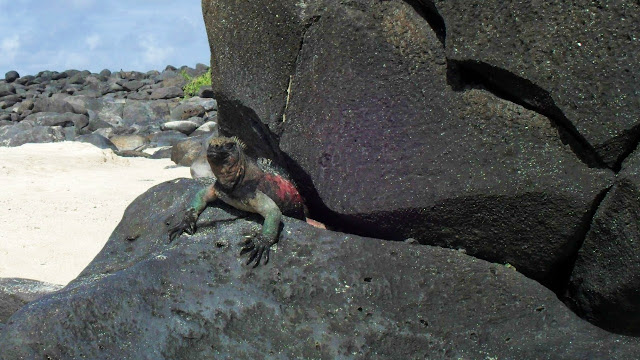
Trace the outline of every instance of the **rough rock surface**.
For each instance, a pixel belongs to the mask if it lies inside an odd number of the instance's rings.
[[[7,74],[7,80],[0,79],[0,136],[0,146],[17,146],[30,142],[45,142],[65,140],[96,141],[97,146],[106,146],[101,139],[90,137],[79,139],[78,136],[93,135],[109,138],[125,135],[134,135],[155,140],[148,142],[150,146],[174,145],[177,140],[174,131],[160,129],[170,119],[172,111],[179,106],[198,109],[189,120],[197,125],[189,124],[189,130],[216,119],[216,100],[197,97],[182,99],[183,93],[181,88],[186,82],[179,72],[183,71],[193,76],[199,76],[207,72],[208,66],[200,64],[194,69],[186,67],[177,68],[168,66],[164,72],[152,71],[145,73],[130,71],[113,72],[104,70],[97,74],[87,71],[69,70],[62,72],[46,71],[13,79],[17,74]],[[217,131],[217,124],[197,131],[194,136],[209,135]],[[146,155],[139,153],[118,151],[119,155]]]
[[[571,260],[585,236],[594,207],[602,194],[611,184],[611,171],[589,168],[564,141],[564,133],[548,118],[483,90],[450,83],[446,54],[438,35],[416,9],[403,1],[343,2],[300,8],[294,1],[269,1],[270,12],[260,11],[258,4],[245,8],[232,1],[204,1],[203,5],[213,58],[212,81],[220,109],[218,116],[221,129],[236,134],[252,146],[262,135],[270,140],[261,145],[279,143],[291,171],[309,201],[313,215],[330,224],[362,234],[395,239],[414,238],[423,243],[463,249],[470,255],[514,265],[518,270],[558,290],[566,284]],[[264,43],[275,49],[259,59],[251,56]],[[225,41],[238,30],[247,41]]]
[[[0,146],[19,146],[26,143],[38,143],[64,141],[65,139],[65,134],[60,126],[38,126],[28,123],[19,123],[17,124],[0,127]]]
[[[509,268],[469,257],[459,251],[376,240],[316,229],[300,221],[285,219],[282,237],[267,266],[252,269],[243,265],[246,259],[238,257],[242,234],[253,226],[253,221],[232,220],[239,214],[209,207],[200,219],[198,232],[193,236],[184,235],[169,245],[163,224],[163,218],[179,209],[202,185],[194,180],[183,179],[154,186],[131,204],[103,250],[76,280],[60,291],[25,306],[10,318],[0,336],[1,360],[42,358],[149,359],[254,358],[439,358],[601,358],[634,359],[640,356],[638,339],[612,335],[574,316],[551,292]]]
[[[575,131],[575,136],[585,139],[590,147],[608,165],[615,168],[636,145],[640,131],[640,107],[638,103],[640,80],[640,14],[640,4],[636,1],[613,0],[604,2],[585,0],[566,2],[533,1],[529,2],[492,0],[478,2],[442,0],[428,1],[420,0],[423,4],[434,3],[442,20],[446,30],[446,48],[447,58],[474,72],[476,76],[483,77],[504,92],[550,116]]]
[[[33,280],[12,278],[0,278],[0,323],[5,323],[11,315],[28,303],[36,300],[45,295],[61,289],[61,285],[47,283]]]
[[[640,152],[636,151],[623,164],[623,169],[618,175],[614,185],[599,207],[585,241],[579,252],[571,278],[569,290],[570,302],[578,312],[594,323],[615,332],[640,335]]]

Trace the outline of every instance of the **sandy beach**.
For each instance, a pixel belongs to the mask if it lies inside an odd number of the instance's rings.
[[[156,160],[140,158],[126,158],[117,156],[110,150],[102,150],[90,144],[74,142],[27,144],[17,147],[0,147],[0,277],[15,277],[39,280],[64,285],[77,276],[101,249],[122,216],[129,203],[152,186],[165,181],[181,177],[190,177],[188,167],[178,167],[169,159]]]

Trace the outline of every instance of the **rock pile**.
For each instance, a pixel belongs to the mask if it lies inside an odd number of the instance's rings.
[[[51,142],[71,140],[89,142],[102,148],[111,148],[123,155],[146,156],[140,151],[149,148],[164,148],[151,155],[157,157],[169,157],[171,151],[167,149],[190,137],[205,137],[217,133],[217,102],[210,98],[211,91],[204,86],[198,94],[209,98],[198,96],[185,99],[182,88],[188,82],[183,74],[193,77],[205,74],[208,68],[200,63],[195,69],[187,67],[177,68],[169,65],[163,72],[151,71],[145,73],[134,71],[112,72],[107,69],[95,74],[88,71],[68,70],[63,72],[43,71],[34,76],[29,75],[20,77],[16,71],[9,71],[0,82],[0,146],[17,146],[27,143]]]

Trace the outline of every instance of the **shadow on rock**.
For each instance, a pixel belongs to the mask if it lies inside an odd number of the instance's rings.
[[[169,245],[163,219],[187,203],[187,199],[204,185],[202,181],[180,179],[157,185],[137,198],[129,207],[103,250],[78,278],[62,289],[22,308],[10,318],[0,336],[1,360],[48,358],[59,359],[177,359],[282,357],[287,358],[320,358],[355,357],[406,358],[414,357],[527,358],[534,354],[539,358],[639,358],[638,339],[609,334],[576,317],[547,289],[507,267],[479,260],[453,250],[378,240],[317,229],[301,221],[285,218],[280,240],[268,265],[250,269],[238,255],[244,233],[257,223],[224,209],[209,208],[201,215],[195,236],[183,235]]]

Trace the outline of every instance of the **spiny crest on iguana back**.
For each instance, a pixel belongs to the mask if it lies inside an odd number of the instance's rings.
[[[267,173],[270,173],[281,177],[289,181],[293,182],[290,176],[285,169],[277,165],[270,159],[264,158],[259,158],[255,161],[260,169],[261,170]]]
[[[209,145],[215,146],[218,145],[223,145],[231,141],[231,142],[235,142],[241,150],[246,150],[246,145],[236,136],[232,136],[234,137],[214,137],[209,140]]]

